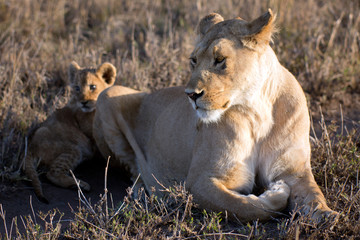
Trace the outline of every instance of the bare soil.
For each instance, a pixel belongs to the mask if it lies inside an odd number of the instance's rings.
[[[61,188],[54,185],[47,180],[45,176],[42,176],[43,191],[49,201],[49,204],[44,204],[37,199],[29,182],[21,181],[14,183],[4,181],[0,182],[0,204],[2,204],[5,214],[7,227],[10,229],[12,219],[16,216],[20,231],[25,230],[19,216],[30,216],[35,219],[33,214],[35,214],[37,223],[43,226],[44,222],[39,218],[39,212],[47,213],[49,210],[57,209],[65,215],[56,214],[54,222],[57,222],[60,217],[63,231],[67,227],[69,223],[74,217],[72,210],[76,211],[80,203],[77,190]],[[79,178],[87,182],[92,186],[90,192],[83,192],[86,198],[93,204],[99,201],[103,193],[104,195],[105,164],[103,160],[93,159],[93,160],[84,162],[75,170],[74,174]],[[112,201],[115,207],[124,197],[127,189],[131,183],[128,178],[127,173],[118,169],[109,169],[107,176],[107,188],[110,194]],[[0,218],[0,232],[4,237],[5,231],[3,219]]]

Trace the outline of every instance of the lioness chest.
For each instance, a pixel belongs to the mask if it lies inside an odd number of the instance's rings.
[[[210,124],[201,123],[181,87],[167,89],[151,94],[145,98],[140,110],[135,132],[135,136],[144,153],[150,169],[156,178],[164,184],[169,185],[173,183],[186,181],[198,171],[205,171],[217,177],[224,176],[224,182],[229,189],[238,190],[244,192],[251,192],[255,183],[256,169],[259,164],[259,152],[261,148],[261,142],[257,141],[258,136],[253,132],[254,124],[251,120],[246,119],[240,122],[236,120],[244,115],[229,113],[229,116],[224,116],[225,120],[218,123]],[[244,187],[244,179],[247,179]]]

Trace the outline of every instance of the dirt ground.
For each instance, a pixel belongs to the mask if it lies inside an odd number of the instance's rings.
[[[70,219],[74,219],[71,209],[76,210],[79,205],[78,191],[75,189],[66,189],[54,186],[42,176],[43,190],[50,203],[46,205],[37,199],[30,184],[24,181],[20,181],[15,185],[4,182],[0,182],[0,202],[5,213],[6,223],[9,232],[12,219],[17,216],[17,221],[20,231],[24,231],[23,223],[19,217],[30,215],[33,219],[32,207],[36,216],[36,220],[40,225],[44,224],[37,214],[40,212],[46,213],[55,208],[64,214],[61,219],[62,229],[67,228]],[[93,204],[99,201],[101,196],[104,192],[105,163],[93,161],[86,161],[75,170],[75,175],[79,178],[87,182],[92,186],[90,192],[84,192],[85,197]],[[131,183],[125,173],[119,170],[109,169],[107,176],[107,188],[113,200],[115,206],[122,200],[126,193],[126,189],[130,186]],[[4,221],[0,217],[0,229],[1,235],[5,235]],[[60,215],[58,213],[54,219],[55,223],[59,219]]]

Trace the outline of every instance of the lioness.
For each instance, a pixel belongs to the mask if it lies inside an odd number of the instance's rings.
[[[119,158],[126,153],[135,154],[138,170],[147,189],[158,186],[158,181],[167,186],[177,182],[186,182],[186,187],[202,207],[219,211],[228,211],[244,222],[256,219],[266,220],[287,206],[288,200],[291,208],[301,207],[304,214],[314,209],[313,219],[336,213],[327,206],[324,196],[315,181],[310,167],[309,116],[305,97],[301,87],[292,74],[281,65],[269,44],[274,30],[274,15],[270,10],[253,21],[248,22],[240,18],[225,20],[218,14],[213,13],[203,18],[197,28],[198,37],[195,48],[190,57],[191,77],[186,87],[167,88],[151,94],[129,94],[130,90],[118,86],[107,89],[100,96],[96,106],[101,109],[108,109],[111,114],[96,112],[96,122],[104,122],[102,126],[94,126],[94,130],[101,136],[102,146]],[[253,193],[260,189],[266,190],[258,196]],[[128,102],[135,103],[129,107]]]
[[[116,69],[111,63],[104,63],[96,69],[90,68],[81,68],[76,62],[72,62],[69,68],[69,79],[72,85],[72,96],[68,104],[63,109],[58,109],[29,136],[30,140],[28,149],[25,160],[25,173],[32,182],[35,192],[40,201],[48,203],[43,193],[40,181],[37,172],[37,164],[45,165],[48,170],[46,175],[49,180],[56,185],[66,188],[77,186],[74,180],[69,174],[69,170],[72,170],[85,159],[92,158],[95,148],[92,132],[93,119],[95,112],[96,102],[99,94],[105,89],[113,85],[116,75]],[[90,190],[90,185],[84,181],[80,181],[80,186],[85,190]]]

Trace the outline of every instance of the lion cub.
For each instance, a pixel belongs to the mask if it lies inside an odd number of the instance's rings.
[[[103,90],[113,85],[116,77],[116,69],[111,63],[104,63],[96,69],[92,68],[82,68],[75,62],[71,62],[68,73],[72,88],[72,95],[70,101],[64,108],[58,109],[45,121],[29,135],[29,145],[25,160],[25,172],[28,178],[30,178],[36,195],[41,202],[48,203],[43,193],[37,170],[37,165],[45,165],[47,172],[46,177],[53,183],[61,187],[67,188],[77,186],[74,180],[69,174],[69,170],[72,170],[85,159],[90,159],[93,155],[96,148],[93,140],[92,125],[95,112],[96,102],[99,95]],[[90,185],[81,180],[80,187],[85,190],[90,190]]]

